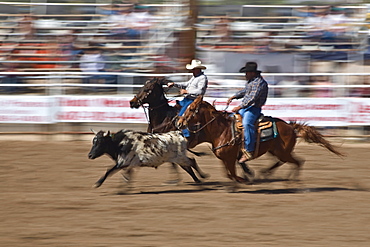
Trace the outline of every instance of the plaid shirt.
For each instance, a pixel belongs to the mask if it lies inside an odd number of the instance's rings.
[[[267,98],[268,92],[268,85],[267,83],[263,78],[261,75],[257,76],[253,79],[248,81],[246,84],[245,88],[237,92],[234,96],[235,99],[239,99],[243,97],[244,97],[241,104],[240,105],[241,108],[246,108],[250,106],[253,106],[261,108],[265,103]]]

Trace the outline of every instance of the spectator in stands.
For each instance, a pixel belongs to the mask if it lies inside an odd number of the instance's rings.
[[[13,75],[9,74],[7,75],[3,75],[0,80],[2,84],[17,84],[21,83],[20,79],[17,75]],[[5,72],[16,72],[18,64],[16,63],[2,63],[1,70]],[[0,87],[1,91],[7,93],[13,93],[18,92],[19,94],[21,88],[19,87]],[[13,59],[10,54],[6,56],[2,57],[1,60],[13,60]]]
[[[112,26],[112,30],[111,32],[114,38],[120,39],[125,38],[128,30],[131,24],[130,17],[129,15],[132,11],[133,6],[124,6],[126,7],[121,7],[119,8],[114,12],[110,15],[109,15],[107,19],[108,25]]]
[[[307,18],[308,17],[312,17],[314,16],[314,12],[315,8],[312,6],[306,6],[308,7],[297,8],[293,9],[293,11],[294,15],[299,17],[303,17]]]
[[[320,9],[312,9],[312,16],[308,16],[305,20],[305,22],[310,28],[310,30],[308,30],[308,35],[313,39],[319,39],[322,37],[326,24],[325,22],[326,10]]]
[[[137,5],[134,7],[134,11],[129,14],[129,21],[131,22],[131,26],[127,32],[127,36],[133,38],[138,38],[145,37],[150,29],[150,28],[152,24],[152,17],[150,13],[149,12],[149,6]]]
[[[34,24],[35,24],[36,18],[35,16],[31,14],[26,14],[28,15],[24,15],[22,19],[18,21],[18,29],[20,33],[24,33],[26,38],[31,39],[35,37],[36,31]]]
[[[80,68],[82,72],[88,72],[92,74],[88,78],[83,81],[84,83],[95,84],[111,84],[116,83],[115,76],[100,74],[96,73],[105,72],[105,67],[104,58],[100,49],[92,47],[85,50],[81,56],[79,60],[80,62]],[[97,89],[91,88],[93,92]]]
[[[332,6],[334,7],[331,7],[330,11],[325,18],[328,26],[327,32],[330,32],[334,38],[340,38],[344,36],[348,29],[348,28],[345,24],[349,22],[349,20],[345,13],[345,9],[338,7]]]
[[[324,10],[320,9],[316,9],[314,12],[315,16],[307,17],[305,21],[308,25],[312,27],[312,31],[308,31],[308,33],[314,40],[319,41],[334,41],[343,37],[348,27],[342,25],[348,22],[348,18],[344,15],[344,9],[335,7],[331,7]]]
[[[152,17],[147,6],[138,5],[134,7],[132,6],[128,6],[120,9],[115,13],[109,16],[107,20],[114,27],[112,30],[112,34],[117,38],[122,38],[139,39],[147,34],[151,26]]]
[[[231,31],[229,26],[230,24],[229,18],[226,15],[225,17],[221,17],[215,24],[216,29],[217,29],[215,34],[216,36],[220,36],[220,41],[230,41],[231,35]]]
[[[111,5],[104,5],[97,9],[97,11],[99,14],[106,15],[112,15],[116,13],[118,8],[120,8],[114,4],[109,4]]]

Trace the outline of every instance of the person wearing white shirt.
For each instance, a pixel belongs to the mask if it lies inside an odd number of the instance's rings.
[[[181,116],[183,115],[189,105],[195,100],[198,95],[205,95],[208,84],[208,80],[206,75],[201,71],[207,68],[199,61],[201,60],[193,59],[190,64],[186,64],[186,69],[192,72],[193,75],[189,81],[180,83],[169,82],[166,86],[171,87],[176,86],[174,87],[180,88],[180,93],[185,95],[183,100],[177,102],[181,107],[178,115]],[[183,130],[184,137],[189,137],[190,135],[188,130]]]

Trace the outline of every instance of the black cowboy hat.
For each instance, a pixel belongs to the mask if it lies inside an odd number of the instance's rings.
[[[239,72],[244,72],[242,73],[248,72],[252,72],[261,73],[261,71],[257,70],[257,66],[258,66],[256,62],[247,62],[245,66],[240,69]]]

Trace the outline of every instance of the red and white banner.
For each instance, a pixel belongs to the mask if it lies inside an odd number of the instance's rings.
[[[53,122],[53,114],[52,112],[55,108],[55,98],[47,96],[2,96],[0,99],[0,123],[36,123],[45,124]]]
[[[96,96],[61,96],[56,98],[58,109],[56,112],[54,117],[56,122],[99,122],[122,123],[147,123],[143,108],[135,109],[131,109],[129,105],[131,98],[123,97],[110,97],[104,96],[100,97]]]
[[[129,105],[130,97],[108,96],[13,96],[5,96],[0,99],[0,123],[43,123],[66,122],[96,122],[119,123],[148,123],[147,118],[143,108],[135,109],[131,109]],[[262,111],[264,115],[280,118],[286,121],[294,121],[303,122],[313,126],[337,126],[360,125],[370,125],[370,99],[361,98],[269,98]],[[235,99],[230,106],[226,108],[226,98],[205,98],[205,100],[215,105],[218,110],[226,110],[231,112],[232,108],[238,105],[241,102]],[[174,104],[173,100],[170,104]]]
[[[324,98],[311,98],[289,99],[277,98],[275,99],[269,99],[264,107],[262,111],[264,115],[267,115],[280,118],[286,121],[292,121],[303,122],[313,126],[343,126],[347,125],[349,114],[349,101],[341,99],[333,98],[328,99]]]
[[[351,103],[347,99],[331,98],[330,99],[322,98],[270,98],[263,107],[262,112],[265,116],[270,116],[282,119],[286,121],[294,121],[306,123],[313,126],[346,126],[349,118],[349,110]],[[226,106],[226,99],[217,99],[214,104],[218,110],[224,110]],[[233,107],[239,105],[241,101],[234,100],[227,110],[231,111]],[[205,98],[209,103],[216,99]]]

